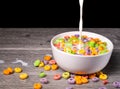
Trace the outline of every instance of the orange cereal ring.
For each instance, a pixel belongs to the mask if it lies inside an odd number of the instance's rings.
[[[83,77],[81,76],[74,76],[74,77],[75,80],[79,80]]]
[[[82,81],[80,80],[76,80],[76,84],[80,85],[81,83],[82,85]]]
[[[90,74],[89,77],[91,79],[97,76],[96,75],[94,72],[94,74]]]
[[[58,65],[54,64],[51,66],[52,71],[53,70],[57,70],[58,69]]]
[[[83,84],[88,83],[88,79],[84,77],[81,78],[82,83],[85,83]]]
[[[95,74],[98,76],[102,74],[104,73],[101,71],[100,71]]]
[[[55,80],[59,80],[61,77],[61,75],[59,74],[55,74],[53,78]]]
[[[5,75],[9,75],[10,74],[9,70],[5,69],[4,71],[3,69],[3,74]]]
[[[39,83],[34,83],[33,88],[36,89],[41,89],[42,87],[43,86]]]
[[[44,60],[48,60],[47,61],[51,60],[52,56],[48,54],[47,53],[44,57]]]
[[[13,69],[10,67],[8,67],[7,70],[11,73],[13,73]]]

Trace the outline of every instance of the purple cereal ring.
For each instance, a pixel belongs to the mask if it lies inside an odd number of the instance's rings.
[[[93,80],[91,81],[95,82],[99,81],[99,78],[97,77],[95,77],[91,79]]]
[[[40,81],[41,83],[46,84],[48,83],[48,80],[45,78],[41,78]]]
[[[120,82],[116,81],[114,83],[113,81],[113,86],[116,88],[120,88]]]
[[[69,78],[68,81],[69,84],[75,84],[75,79],[73,78]]]
[[[99,87],[101,88],[97,88],[100,89],[108,89],[105,87]]]
[[[43,60],[43,61],[46,66],[49,62],[50,61]]]
[[[73,87],[66,87],[66,89],[73,89]]]
[[[83,39],[83,42],[88,42],[88,39]]]
[[[75,37],[79,37],[79,34],[75,34]]]

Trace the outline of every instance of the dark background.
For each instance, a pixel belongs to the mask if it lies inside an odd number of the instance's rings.
[[[79,4],[79,0],[60,0],[50,1],[44,0],[44,2],[42,1],[36,2],[30,1],[26,3],[27,2],[16,2],[12,3],[12,4],[8,2],[8,4],[4,3],[2,7],[1,5],[0,12],[0,27],[48,27],[77,27],[78,29],[79,25],[79,19],[80,15],[79,10],[80,9]],[[83,20],[83,26],[86,28],[118,28],[120,27],[119,23],[120,19],[120,13],[119,15],[120,6],[118,1],[116,0],[84,0],[84,6],[83,15],[84,13]]]

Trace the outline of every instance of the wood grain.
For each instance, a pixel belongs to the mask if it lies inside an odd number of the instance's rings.
[[[4,60],[5,62],[4,64],[0,64],[0,89],[33,89],[33,83],[38,82],[40,82],[40,77],[39,79],[38,75],[42,70],[43,72],[43,68],[37,68],[33,66],[33,61],[38,58],[43,59],[43,56],[46,54],[52,54],[50,43],[50,41],[53,36],[63,32],[75,30],[76,31],[79,29],[77,28],[0,28],[0,60]],[[120,59],[119,61],[120,55],[120,46],[119,48],[120,42],[120,29],[118,28],[84,28],[84,31],[88,31],[98,33],[107,37],[113,42],[115,46],[110,61],[106,67],[102,70],[103,72],[108,74],[109,76],[109,84],[105,85],[108,89],[116,89],[112,87],[112,82],[118,80],[120,80]],[[102,86],[104,86],[101,81],[96,83],[91,82],[87,84],[79,85],[69,85],[65,79],[62,79],[57,81],[53,80],[53,75],[57,73],[63,74],[62,73],[64,72],[60,67],[59,70],[55,71],[45,71],[45,72],[47,75],[48,80],[50,81],[49,84],[43,84],[43,89],[64,89],[69,86],[73,86],[74,88],[75,89],[97,89]],[[18,67],[18,66],[23,68],[23,72],[25,72],[29,74],[29,78],[25,80],[20,80],[19,78],[19,74],[15,73],[11,75],[7,76],[3,75],[2,72],[4,69],[8,67],[9,66],[13,67]],[[20,59],[28,63],[28,66],[26,67],[21,65],[20,63],[16,64],[12,64],[11,62],[15,61],[16,58]]]

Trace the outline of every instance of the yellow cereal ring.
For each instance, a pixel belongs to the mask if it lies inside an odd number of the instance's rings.
[[[48,71],[52,69],[51,68],[49,65],[45,65],[44,68],[44,70]]]
[[[64,79],[68,79],[70,77],[70,73],[68,72],[63,72],[62,76]]]
[[[58,65],[54,64],[52,65],[51,66],[52,71],[53,70],[57,70],[58,69]]]
[[[85,50],[84,49],[80,49],[79,52],[79,54],[85,54]]]
[[[99,50],[101,51],[105,49],[101,46],[99,46],[98,49]]]
[[[28,78],[28,74],[26,73],[21,73],[19,76],[19,78],[23,80]]]
[[[41,89],[42,87],[41,83],[34,83],[33,88],[36,89]]]
[[[99,74],[99,78],[103,80],[105,80],[109,77],[105,74],[101,74],[100,76]]]
[[[17,68],[14,68],[14,70],[17,74],[18,73],[22,72],[22,69],[19,67],[15,67]]]
[[[44,62],[40,62],[39,67],[44,67]]]

